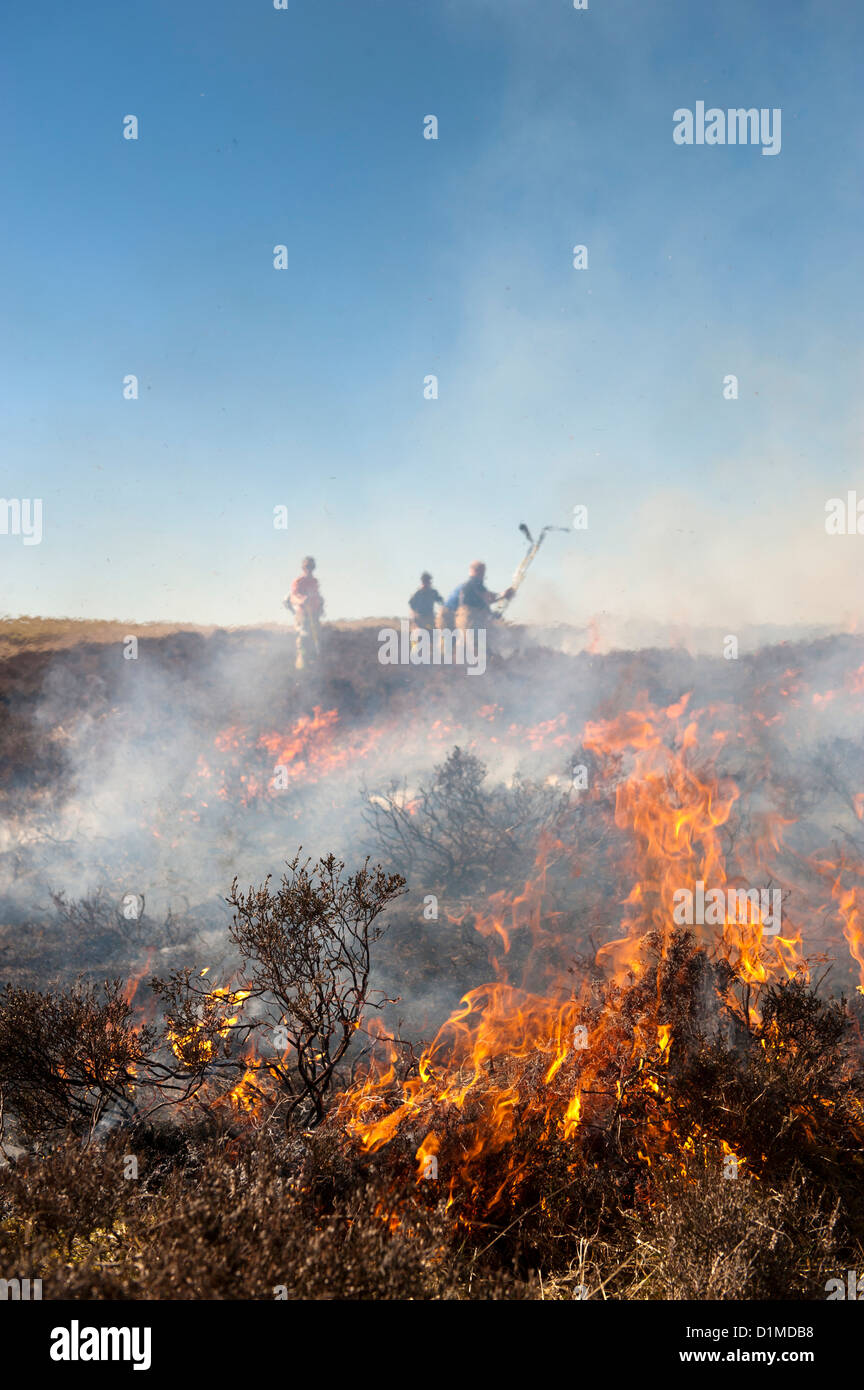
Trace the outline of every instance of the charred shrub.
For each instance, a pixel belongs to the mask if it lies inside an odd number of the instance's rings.
[[[366,863],[356,872],[345,874],[345,864],[331,855],[316,862],[301,863],[298,855],[291,861],[278,889],[272,893],[269,878],[260,888],[239,892],[236,878],[228,901],[236,910],[230,934],[248,968],[251,994],[262,1009],[255,1030],[283,1028],[288,1051],[269,1068],[288,1097],[287,1113],[309,1122],[323,1119],[326,1097],[368,1005],[377,1002],[370,997],[371,948],[383,932],[380,915],[406,889],[402,877]]]
[[[145,914],[143,898],[134,910],[129,900],[136,895],[115,898],[103,888],[91,896],[78,900],[68,900],[63,893],[51,894],[56,916],[51,928],[52,935],[59,939],[67,955],[73,942],[75,957],[99,961],[122,960],[128,962],[130,954],[145,946],[149,949],[173,946],[188,939],[196,926],[187,916],[169,911],[161,922]]]
[[[384,855],[407,877],[415,875],[431,889],[447,887],[456,893],[467,888],[476,891],[494,878],[496,885],[518,878],[533,855],[539,830],[552,819],[563,801],[559,792],[517,778],[509,787],[486,785],[487,768],[478,758],[456,746],[443,763],[434,769],[431,780],[409,796],[405,785],[393,781],[385,793],[370,795],[367,789],[364,817]]]
[[[85,982],[55,993],[43,993],[8,985],[0,997],[0,1096],[6,1118],[12,1122],[20,1139],[40,1140],[69,1131],[89,1141],[101,1121],[129,1119],[135,1113],[136,1069],[144,1062],[152,1037],[148,1028],[136,1029],[120,980],[106,983],[99,989]]]
[[[234,1047],[255,1037],[262,1041],[261,1054],[271,1054],[260,1070],[277,1086],[287,1122],[317,1124],[324,1116],[327,1098],[367,1010],[386,1001],[369,990],[373,946],[384,930],[380,914],[405,891],[404,879],[368,862],[352,873],[333,854],[314,862],[291,859],[277,889],[272,889],[269,876],[260,887],[241,891],[235,878],[228,901],[235,910],[230,936],[242,960],[246,978],[241,989],[208,990],[187,971],[152,984],[166,1004],[168,1032],[175,1054],[189,1071],[203,1074],[222,1057],[229,1058]],[[225,1008],[243,1005],[244,1018],[225,1019]]]

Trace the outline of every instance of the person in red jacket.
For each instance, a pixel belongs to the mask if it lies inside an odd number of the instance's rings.
[[[301,573],[292,583],[289,595],[285,598],[285,606],[294,613],[297,636],[296,669],[301,670],[312,660],[316,660],[320,650],[320,624],[324,606],[317,579],[314,574],[316,563],[313,557],[307,556],[301,562]]]

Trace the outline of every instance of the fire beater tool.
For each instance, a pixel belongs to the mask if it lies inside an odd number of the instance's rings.
[[[518,528],[527,541],[529,547],[522,559],[514,574],[510,587],[512,591],[509,598],[500,600],[497,606],[498,617],[502,616],[513,599],[524,579],[528,569],[540,548],[547,534],[551,531],[565,531],[569,533],[569,527],[549,525],[543,527],[535,540],[526,524],[521,522]]]

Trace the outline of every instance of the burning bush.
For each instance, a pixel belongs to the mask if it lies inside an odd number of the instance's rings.
[[[349,1087],[314,1131],[274,1132],[268,1124],[156,1127],[144,1122],[87,1150],[62,1144],[40,1161],[22,1159],[0,1174],[0,1249],[45,1280],[48,1296],[224,1298],[466,1298],[597,1297],[650,1298],[819,1298],[827,1278],[856,1258],[864,1233],[861,1202],[862,1086],[857,1020],[847,1007],[793,980],[770,987],[748,1020],[729,1009],[729,973],[683,932],[666,952],[655,939],[639,980],[597,987],[589,1029],[602,1056],[569,1055],[554,1069],[563,1038],[551,1033],[548,1054],[528,1039],[533,1020],[513,994],[501,999],[498,1019],[520,1024],[523,1042],[481,1057],[433,1046],[407,1076]],[[569,1099],[578,1073],[585,1083],[578,1124]],[[122,1171],[130,1153],[136,1155],[135,1182]],[[657,1008],[670,1020],[658,1033]]]
[[[481,999],[476,991],[423,1055],[416,1073],[404,1082],[360,1086],[343,1096],[336,1118],[355,1135],[370,1171],[404,1189],[403,1220],[419,1204],[445,1202],[454,1227],[483,1265],[553,1274],[580,1262],[586,1284],[586,1241],[594,1249],[595,1281],[620,1293],[638,1268],[652,1297],[790,1297],[789,1278],[801,1296],[818,1296],[809,1276],[841,1243],[853,1248],[864,1232],[860,1188],[864,1126],[860,1039],[855,1018],[842,1002],[822,1000],[798,979],[766,988],[760,1017],[741,1018],[730,1002],[731,973],[726,963],[713,963],[687,932],[665,947],[657,936],[647,943],[643,973],[627,987],[592,980],[590,1011],[563,999],[554,1006],[511,989]],[[631,1233],[653,1213],[668,1243],[691,1241],[689,1263],[678,1258],[673,1277],[639,1254]],[[750,1222],[747,1250],[719,1276],[728,1231]],[[586,1027],[588,1046],[573,1048],[574,1027]],[[795,1193],[794,1215],[783,1204]]]
[[[221,1051],[227,1058],[232,1040],[247,1042],[254,1034],[276,1053],[270,1061],[256,1063],[247,1071],[246,1086],[257,1091],[257,1079],[275,1081],[287,1122],[318,1123],[324,1118],[325,1101],[367,1009],[379,1007],[383,1000],[370,993],[371,948],[383,930],[378,917],[404,890],[404,879],[367,864],[346,876],[344,863],[331,854],[315,863],[293,857],[277,891],[271,890],[269,877],[259,888],[241,892],[235,878],[228,901],[235,910],[230,936],[240,955],[246,977],[242,988],[209,990],[185,972],[175,974],[169,983],[153,982],[167,1004],[169,1037],[176,1055],[189,1070],[204,1073]],[[246,1006],[246,1017],[226,1016],[226,1011]]]

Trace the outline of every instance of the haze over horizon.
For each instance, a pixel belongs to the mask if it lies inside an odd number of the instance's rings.
[[[825,625],[845,631],[860,618],[863,536],[825,534],[825,502],[864,485],[861,463],[862,146],[859,60],[864,12],[843,2],[743,3],[697,11],[682,1],[591,0],[589,9],[486,0],[293,7],[197,0],[124,8],[94,0],[85,29],[72,8],[18,9],[5,17],[4,180],[10,212],[0,233],[6,284],[2,357],[2,497],[44,499],[44,537],[37,546],[0,534],[2,612],[234,625],[284,621],[280,603],[304,553],[315,554],[329,618],[399,613],[425,566],[445,594],[483,557],[493,587],[504,587],[523,551],[517,523],[569,525],[576,504],[588,506],[589,529],[548,538],[511,613],[515,621],[586,623],[597,614],[667,626]],[[674,111],[705,106],[782,109],[782,150],[770,159],[753,147],[679,147],[672,139]],[[573,246],[588,247],[588,269],[573,269]],[[126,115],[138,116],[138,140],[122,138]],[[138,376],[139,399],[123,399],[126,375]],[[738,376],[738,400],[723,399],[726,375]],[[426,115],[438,117],[438,140],[423,139]],[[288,507],[287,529],[273,529],[274,507]],[[287,270],[274,270],[275,246],[287,246]],[[438,399],[423,398],[428,375],[438,376]]]

